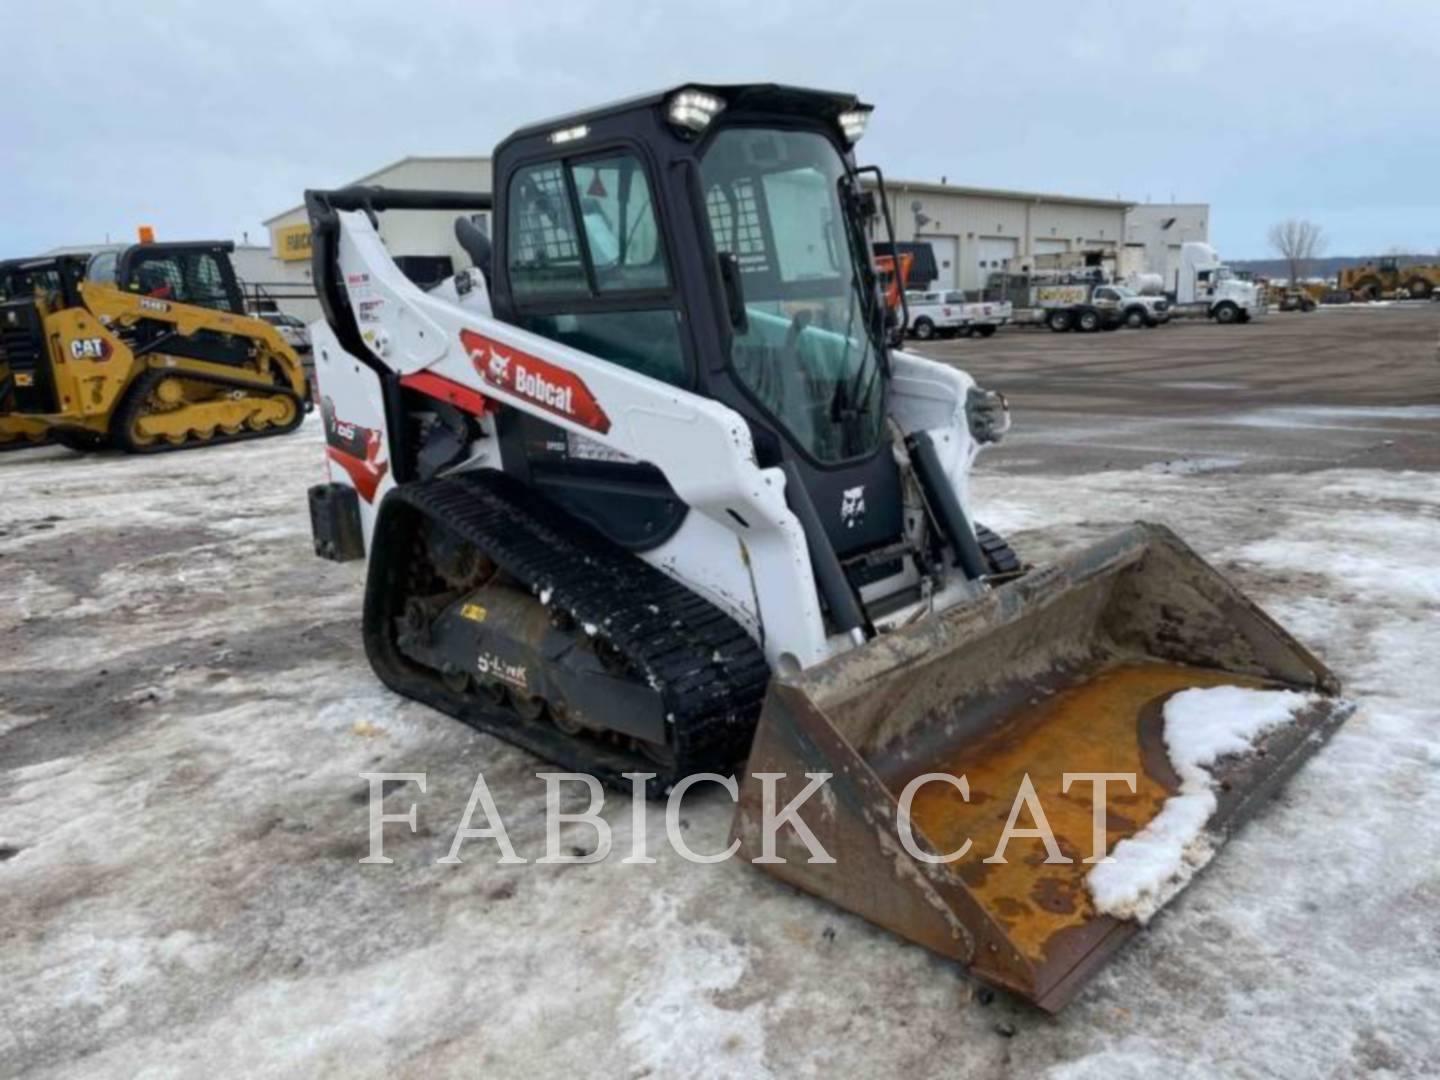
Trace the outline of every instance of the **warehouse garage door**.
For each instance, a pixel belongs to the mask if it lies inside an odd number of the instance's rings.
[[[929,243],[933,252],[938,276],[934,284],[936,289],[951,289],[959,287],[958,274],[958,237],[933,235],[923,237],[924,241]]]
[[[1033,254],[1038,255],[1065,253],[1068,249],[1068,241],[1064,239],[1040,238],[1033,241]]]
[[[976,256],[978,268],[977,284],[983,285],[991,273],[1005,269],[1018,254],[1018,240],[1014,238],[994,237],[979,237],[976,248]]]

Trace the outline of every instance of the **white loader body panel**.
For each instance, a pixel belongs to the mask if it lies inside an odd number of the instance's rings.
[[[731,614],[761,644],[771,665],[806,668],[854,644],[846,635],[827,636],[803,528],[786,503],[783,471],[758,467],[748,425],[738,413],[720,403],[495,319],[482,286],[458,292],[452,279],[427,293],[405,278],[364,213],[341,212],[339,265],[362,338],[371,351],[409,386],[460,405],[481,396],[536,415],[603,450],[654,465],[691,511],[673,537],[639,556]],[[891,419],[903,432],[930,431],[960,503],[968,511],[968,472],[980,446],[969,433],[965,403],[974,380],[959,371],[910,354],[892,352]],[[378,376],[343,350],[327,325],[316,325],[315,352],[320,394],[333,402],[338,421],[370,428],[388,440]],[[331,481],[358,488],[367,552],[379,502],[394,480],[384,476],[368,491],[331,453]],[[900,624],[921,608],[940,609],[974,594],[975,587],[962,579],[934,597],[889,613],[879,625]],[[468,460],[450,471],[502,467],[498,439],[478,439]],[[493,420],[483,415],[482,426],[493,437]]]

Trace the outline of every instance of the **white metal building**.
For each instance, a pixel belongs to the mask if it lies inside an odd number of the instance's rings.
[[[1124,240],[1125,202],[900,180],[886,182],[898,241],[929,241],[935,252],[941,287],[979,288],[987,274],[1019,255],[1099,247],[1118,248]],[[478,191],[491,191],[491,163],[487,157],[408,157],[353,182],[391,187]],[[457,268],[469,264],[453,239],[453,212],[441,213],[394,213],[381,216],[381,233],[396,255],[451,255]],[[308,275],[308,229],[303,206],[296,206],[267,220],[275,260],[298,262]]]
[[[1209,242],[1209,204],[1144,203],[1132,206],[1127,213],[1125,237],[1127,247],[1142,252],[1139,269],[1149,273],[1161,275],[1164,281],[1172,282],[1178,265],[1181,245],[1189,241]]]
[[[1208,238],[1209,207],[1202,204],[1134,204],[1124,201],[904,180],[886,181],[897,241],[929,243],[934,250],[939,287],[979,289],[992,271],[1022,266],[1029,256],[1103,250],[1126,269],[1166,273],[1168,253],[1185,240]],[[406,157],[352,182],[398,188],[479,191],[492,190],[491,160],[484,156],[442,157]],[[449,257],[456,269],[470,264],[453,235],[454,212],[399,212],[380,215],[380,231],[394,255]],[[247,281],[275,281],[283,292],[296,282],[309,283],[309,229],[303,204],[267,218],[272,269],[268,274],[240,272]],[[308,320],[320,316],[315,301],[286,299],[281,308]]]
[[[1123,201],[980,188],[904,180],[887,180],[886,187],[897,240],[928,242],[933,249],[939,274],[937,286],[974,290],[982,287],[990,272],[1016,266],[1024,256],[1096,249],[1117,250],[1124,242],[1126,212],[1130,204]]]
[[[406,157],[351,182],[356,185],[374,185],[392,188],[487,192],[491,190],[492,167],[488,157],[428,157]],[[450,258],[454,270],[471,264],[453,236],[455,211],[427,212],[391,212],[379,216],[379,232],[395,256],[435,257]],[[278,267],[277,280],[287,280],[298,271],[308,285],[310,281],[309,225],[305,208],[302,203],[265,220],[271,238],[270,253],[272,263]],[[311,299],[304,303],[282,302],[281,308],[309,321],[321,317],[310,286]]]

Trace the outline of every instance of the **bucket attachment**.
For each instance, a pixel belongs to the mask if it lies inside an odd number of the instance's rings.
[[[764,870],[948,957],[1049,1011],[1059,1010],[1139,924],[1097,912],[1086,884],[1094,843],[1091,782],[1062,791],[1062,773],[1132,773],[1137,786],[1107,785],[1105,851],[1145,828],[1180,785],[1163,740],[1163,703],[1181,689],[1222,685],[1306,691],[1317,695],[1291,720],[1259,737],[1252,752],[1221,759],[1212,771],[1218,804],[1203,837],[1217,847],[1354,711],[1325,667],[1166,528],[1141,522],[1065,560],[990,591],[976,601],[885,636],[792,678],[775,678],[768,693],[743,784],[734,830],[745,859],[762,855],[763,773],[776,774],[773,808],[783,808],[808,785],[807,772],[833,775],[796,813],[835,862],[814,862],[797,829],[782,823]],[[1043,839],[1012,836],[1001,862],[990,862],[1027,774],[1065,862],[1048,862]],[[968,852],[949,864],[924,862],[906,850],[898,822],[899,799],[909,781],[928,772],[967,777],[968,802],[953,785],[933,780],[918,788],[910,812],[912,848],[933,855],[952,853],[971,840]],[[1033,828],[1032,815],[1021,810],[1016,827]]]

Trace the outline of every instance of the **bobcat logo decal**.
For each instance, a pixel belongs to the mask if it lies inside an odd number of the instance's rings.
[[[864,485],[843,490],[840,511],[841,519],[847,528],[853,528],[864,519],[866,508],[864,498]]]
[[[504,385],[507,379],[510,358],[502,355],[492,348],[488,365],[488,376],[490,381]]]
[[[486,384],[523,400],[542,410],[603,434],[610,432],[611,421],[582,378],[573,371],[508,345],[503,352],[498,344],[469,328],[460,330],[461,343],[475,371]]]

